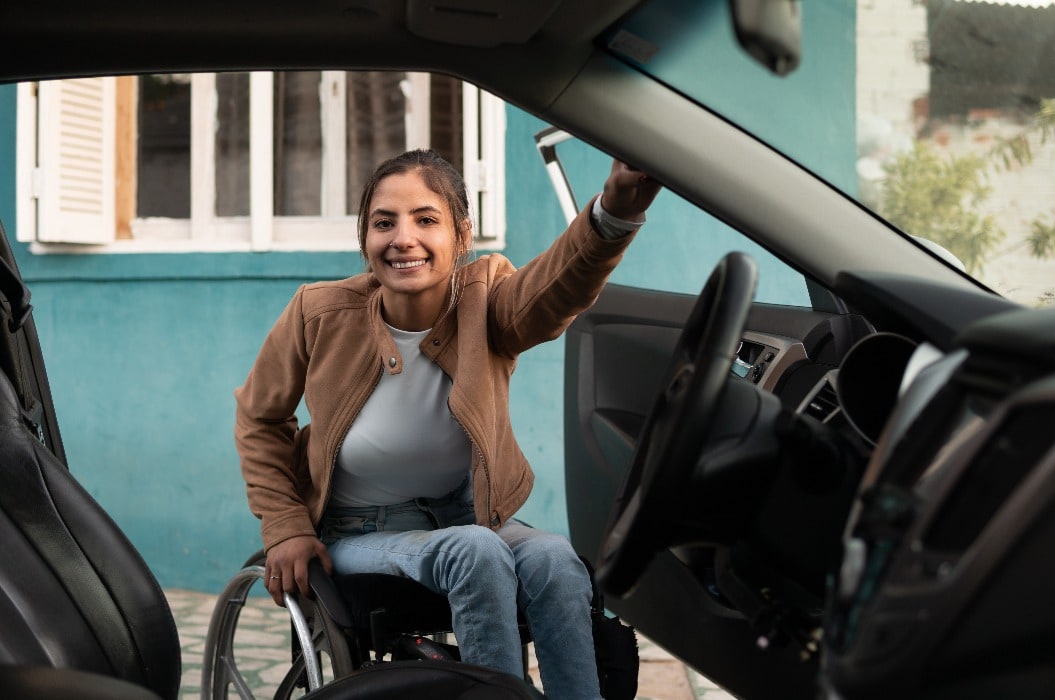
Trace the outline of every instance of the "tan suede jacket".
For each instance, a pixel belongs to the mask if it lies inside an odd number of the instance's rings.
[[[293,536],[313,534],[325,508],[340,444],[384,372],[401,373],[403,362],[380,314],[380,287],[373,274],[365,273],[341,281],[310,284],[299,289],[270,332],[244,385],[235,391],[237,404],[235,438],[251,511],[262,520],[262,538],[266,549]],[[463,293],[455,309],[438,321],[420,347],[453,380],[448,406],[471,440],[474,501],[478,524],[497,528],[526,502],[534,476],[514,437],[509,417],[509,385],[519,352],[560,335],[577,315],[592,304],[633,236],[607,241],[591,227],[588,206],[546,251],[517,271],[501,254],[486,255],[466,266]],[[295,413],[303,395],[312,422],[299,430]]]

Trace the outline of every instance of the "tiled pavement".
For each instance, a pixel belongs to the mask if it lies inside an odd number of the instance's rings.
[[[283,663],[289,660],[289,622],[284,610],[276,606],[267,598],[251,597],[241,613],[236,646],[240,653],[240,669],[246,676],[257,699],[270,698],[283,670]],[[680,663],[657,646],[639,636],[641,660],[638,700],[732,700],[732,697]],[[216,598],[212,595],[180,590],[166,591],[180,635],[183,659],[183,674],[181,686],[181,699],[188,700],[200,698],[201,665],[206,633]],[[532,663],[532,675],[538,687],[537,670]]]

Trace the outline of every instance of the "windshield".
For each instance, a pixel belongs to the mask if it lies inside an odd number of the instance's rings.
[[[780,78],[749,58],[737,43],[728,2],[701,3],[696,0],[663,0],[646,4],[612,33],[610,47],[633,46],[622,57],[757,136],[911,235],[937,245],[931,247],[993,290],[1028,306],[1055,304],[1055,0],[808,0],[801,3],[802,57],[797,69]],[[618,41],[619,36],[635,38],[633,44]]]

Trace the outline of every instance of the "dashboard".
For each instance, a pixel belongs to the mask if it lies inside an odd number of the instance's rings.
[[[874,445],[844,535],[842,563],[829,591],[825,627],[825,681],[834,697],[969,697],[1016,688],[1022,698],[1050,692],[1053,666],[1048,640],[1055,629],[1055,609],[1046,583],[1055,537],[1055,451],[1052,438],[1055,413],[1055,312],[1025,310],[1000,314],[966,328],[947,351],[892,335],[876,334],[853,349],[834,378],[838,408],[861,435]],[[870,406],[860,393],[891,401],[888,407]]]
[[[809,343],[746,331],[732,373],[779,397],[798,423],[810,425],[810,439],[790,438],[778,420],[782,459],[794,454],[791,479],[778,475],[772,489],[796,508],[764,496],[750,544],[717,561],[717,581],[737,609],[758,615],[779,594],[787,610],[799,604],[798,630],[785,629],[784,638],[798,637],[805,653],[818,647],[826,696],[838,699],[905,697],[985,697],[979,691],[1006,693],[1009,675],[1023,698],[1042,696],[1055,686],[1055,604],[1049,591],[1055,542],[1055,310],[1011,310],[987,316],[935,344],[913,332],[863,332],[843,355],[822,363]],[[799,595],[800,583],[816,592],[824,557],[797,572],[795,563],[811,556],[803,541],[818,548],[830,547],[840,565],[826,574],[823,611],[808,610],[810,598]],[[824,459],[839,463],[824,479],[810,483],[802,473],[824,471]],[[824,527],[809,524],[804,503],[826,515]],[[837,477],[847,470],[857,470],[851,493]],[[844,507],[837,543],[827,531]],[[839,446],[820,459],[816,443]],[[796,373],[814,378],[807,389],[793,378]],[[767,591],[769,602],[747,594],[751,589]],[[830,494],[825,501],[810,490]]]

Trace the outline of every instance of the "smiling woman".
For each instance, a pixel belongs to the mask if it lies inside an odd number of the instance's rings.
[[[455,168],[433,151],[410,151],[382,163],[363,191],[359,235],[369,271],[346,280],[302,286],[268,336],[245,383],[237,392],[236,438],[252,511],[261,519],[267,589],[278,605],[289,592],[309,595],[308,562],[317,558],[328,572],[393,574],[409,578],[447,597],[462,660],[515,675],[523,673],[518,615],[524,615],[531,630],[548,697],[587,700],[601,697],[589,606],[594,592],[589,573],[567,538],[529,527],[514,518],[531,492],[534,475],[513,434],[509,410],[509,381],[521,352],[560,335],[575,316],[590,306],[641,223],[660,186],[647,176],[615,161],[603,190],[547,250],[519,270],[497,253],[466,265],[472,230],[465,184]],[[301,429],[294,413],[303,396],[313,422]]]

